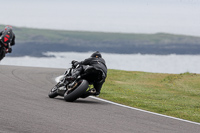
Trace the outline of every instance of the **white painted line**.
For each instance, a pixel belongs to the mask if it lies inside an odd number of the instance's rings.
[[[126,108],[127,108],[143,112],[156,115],[164,117],[173,119],[181,121],[186,122],[193,124],[200,125],[200,123],[194,122],[187,120],[182,119],[174,117],[161,114],[148,111],[132,107],[124,105],[110,101],[102,99],[97,97],[91,96],[88,97],[101,101],[105,102],[119,106]],[[56,78],[55,79],[56,82],[59,82],[60,78],[62,77],[62,75]]]
[[[164,117],[173,119],[181,121],[186,122],[193,124],[200,125],[200,123],[190,121],[178,118],[174,117],[161,114],[148,111],[136,108],[124,105],[110,101],[102,99],[97,97],[91,96],[88,97],[101,101],[105,102],[119,106],[126,108],[127,108],[139,111],[147,113],[156,115]]]

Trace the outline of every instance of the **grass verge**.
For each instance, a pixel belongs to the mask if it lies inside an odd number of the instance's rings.
[[[102,89],[101,93],[100,98],[106,99],[111,101],[138,108],[154,112],[171,116],[196,122],[200,122],[200,74],[191,73],[175,74],[166,74],[154,73],[140,72],[130,71],[112,70],[108,70],[108,75],[105,83]]]

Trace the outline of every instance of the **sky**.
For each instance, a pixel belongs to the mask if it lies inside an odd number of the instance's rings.
[[[0,0],[1,6],[0,24],[11,25],[21,27],[26,27],[48,29],[70,30],[83,31],[117,32],[122,33],[156,33],[161,32],[187,35],[200,36],[200,0],[132,0],[33,0],[10,0],[8,1]],[[5,2],[6,5],[1,4]]]

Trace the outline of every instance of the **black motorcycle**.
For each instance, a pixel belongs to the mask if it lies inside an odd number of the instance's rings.
[[[55,98],[56,96],[60,96],[64,97],[65,100],[69,102],[72,102],[78,99],[79,98],[86,98],[85,95],[87,93],[95,93],[96,91],[92,86],[94,82],[99,81],[102,79],[103,72],[100,70],[96,70],[94,67],[90,66],[86,66],[83,73],[82,73],[75,79],[69,79],[68,77],[72,75],[72,74],[79,65],[74,68],[72,63],[72,68],[69,68],[61,77],[59,81],[50,91],[48,96],[51,98]]]

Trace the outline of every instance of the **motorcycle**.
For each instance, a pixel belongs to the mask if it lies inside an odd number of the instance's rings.
[[[1,37],[0,39],[0,61],[3,59],[8,52],[8,49],[6,47],[7,44],[6,44],[1,41]]]
[[[67,70],[62,76],[60,76],[59,82],[50,90],[49,95],[48,93],[49,98],[54,98],[58,96],[60,96],[64,97],[64,100],[70,102],[72,102],[78,99],[78,98],[86,98],[87,96],[85,97],[85,94],[90,93],[96,93],[96,89],[92,88],[93,83],[98,80],[98,81],[101,80],[103,73],[101,70],[96,70],[94,67],[90,66],[86,66],[83,73],[73,80],[68,78],[68,77],[72,75],[75,70],[76,69],[80,66],[78,65],[75,67],[74,68],[72,63],[72,67]],[[64,82],[64,86],[63,84]]]

